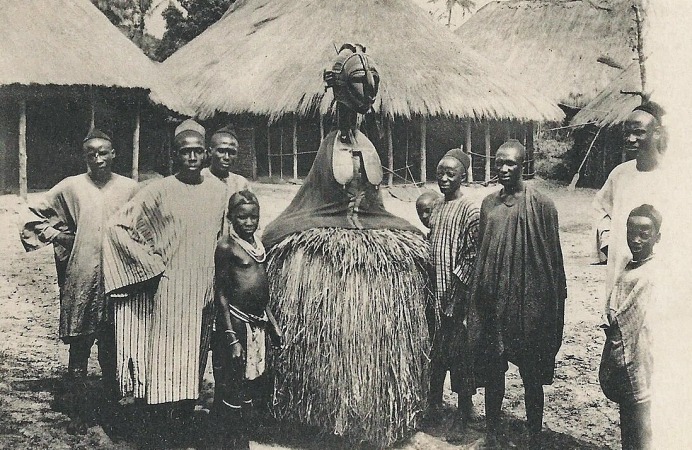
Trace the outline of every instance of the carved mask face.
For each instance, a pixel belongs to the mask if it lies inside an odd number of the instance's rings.
[[[344,44],[331,70],[325,71],[324,78],[327,86],[332,88],[336,100],[358,113],[365,114],[373,106],[379,87],[379,75],[371,59],[365,53],[365,48],[359,45]]]

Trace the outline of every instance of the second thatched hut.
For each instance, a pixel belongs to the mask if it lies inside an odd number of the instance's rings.
[[[233,120],[248,128],[246,143],[252,150],[247,156],[252,159],[250,176],[279,174],[296,178],[308,172],[321,137],[332,122],[332,94],[324,89],[322,73],[336,54],[336,49],[344,42],[361,43],[376,62],[381,78],[380,93],[374,109],[384,128],[383,132],[371,134],[392,179],[413,178],[425,180],[441,155],[451,147],[463,145],[483,156],[508,136],[530,139],[525,129],[516,124],[560,119],[564,116],[556,105],[465,46],[455,35],[434,22],[417,6],[409,0],[370,1],[366,0],[240,0],[233,4],[224,17],[165,61],[162,66],[176,87],[180,98],[170,99],[155,95],[156,100],[173,105],[177,103],[193,109],[199,118],[219,122],[231,115]],[[452,131],[434,138],[437,127]]]

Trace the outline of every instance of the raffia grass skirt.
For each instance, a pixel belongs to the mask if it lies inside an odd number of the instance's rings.
[[[429,250],[427,242],[419,234],[397,230],[359,230],[319,228],[291,235],[271,250],[268,266],[272,306],[285,333],[285,348],[275,361],[276,379],[273,402],[274,415],[280,420],[303,423],[343,437],[350,441],[385,447],[409,435],[426,405],[428,385],[427,375],[430,345],[425,314],[426,286],[425,266]]]

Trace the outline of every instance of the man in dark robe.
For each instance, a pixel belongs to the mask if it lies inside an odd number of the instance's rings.
[[[543,385],[553,384],[555,357],[561,345],[564,321],[564,304],[566,297],[566,283],[558,229],[558,214],[552,200],[521,180],[525,149],[517,140],[509,140],[498,149],[495,160],[499,181],[503,188],[485,198],[481,207],[479,232],[481,241],[469,319],[470,340],[475,356],[477,380],[486,387],[485,393],[488,448],[496,446],[505,386],[504,374],[510,362],[517,365],[524,385],[530,448],[539,448],[542,425],[544,400]]]

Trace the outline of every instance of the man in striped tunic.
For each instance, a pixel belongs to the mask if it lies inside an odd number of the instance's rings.
[[[221,230],[227,197],[225,188],[219,181],[200,174],[204,153],[204,127],[189,119],[176,129],[174,144],[180,168],[176,174],[150,183],[124,207],[111,224],[105,244],[105,283],[107,292],[125,296],[115,301],[116,340],[119,377],[123,394],[145,399],[147,404],[168,404],[167,408],[158,408],[169,418],[189,419],[199,394],[199,386],[205,368],[213,318],[213,285],[215,244]]]
[[[103,284],[102,263],[102,244],[105,225],[108,217],[114,213],[134,195],[137,189],[137,182],[112,172],[112,164],[115,154],[110,137],[96,129],[92,129],[83,141],[84,156],[87,167],[87,173],[65,178],[42,197],[40,201],[30,205],[20,233],[21,239],[26,251],[33,251],[53,243],[60,296],[60,316],[59,335],[61,340],[69,346],[69,358],[66,382],[68,407],[72,409],[73,416],[68,431],[80,434],[86,432],[83,401],[88,361],[94,341],[98,341],[98,356],[108,401],[115,394],[113,385],[115,379],[112,343],[112,324],[107,319],[107,302]]]
[[[472,415],[473,409],[472,396],[476,391],[474,381],[466,325],[469,297],[476,263],[479,214],[479,209],[461,193],[461,183],[465,181],[470,159],[461,149],[453,149],[446,153],[437,165],[437,179],[440,190],[444,196],[444,201],[436,205],[430,217],[430,239],[435,285],[434,315],[439,321],[433,339],[431,370],[429,419],[434,423],[439,420],[443,402],[443,386],[447,371],[450,372],[452,390],[458,394],[458,412],[451,431],[451,440],[459,439]]]

